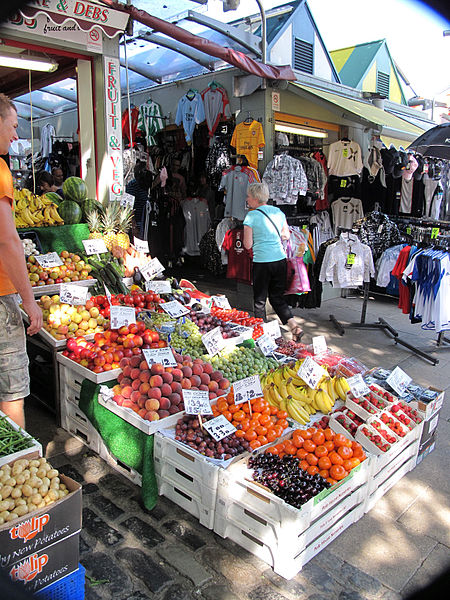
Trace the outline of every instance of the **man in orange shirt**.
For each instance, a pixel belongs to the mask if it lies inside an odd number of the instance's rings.
[[[35,300],[28,276],[22,243],[17,232],[13,215],[13,182],[11,173],[5,161],[0,157],[0,409],[20,426],[25,427],[24,410],[24,399],[29,393],[28,359],[26,349],[25,333],[18,305],[17,293],[21,295],[23,308],[29,317],[30,323],[27,332],[32,335],[38,332],[43,324],[42,312]],[[18,120],[16,108],[8,97],[0,93],[0,155],[8,154],[11,143],[18,138],[17,134]]]

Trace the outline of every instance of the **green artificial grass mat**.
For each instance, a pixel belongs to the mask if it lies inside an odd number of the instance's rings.
[[[42,249],[44,253],[54,251],[59,254],[62,250],[66,250],[70,252],[84,252],[84,247],[81,241],[89,238],[89,226],[85,223],[80,224],[56,226],[48,227],[30,228],[17,230],[20,234],[28,231],[32,231],[36,232],[41,243]]]
[[[79,406],[101,436],[106,446],[117,459],[142,474],[142,498],[146,509],[151,510],[155,507],[158,499],[158,492],[153,459],[154,436],[146,434],[113,413],[98,403],[98,394],[101,386],[84,378],[81,388]],[[102,384],[112,388],[118,381],[115,380]]]

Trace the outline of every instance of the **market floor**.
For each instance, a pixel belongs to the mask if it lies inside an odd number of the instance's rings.
[[[389,600],[404,597],[426,586],[450,565],[450,482],[449,477],[450,407],[445,400],[439,418],[436,449],[389,491],[370,512],[349,528],[304,567],[294,579],[287,581],[276,575],[267,565],[232,542],[223,539],[201,526],[193,517],[162,496],[152,512],[142,509],[139,500],[139,489],[115,472],[77,440],[55,426],[53,417],[31,401],[27,405],[27,429],[41,440],[52,463],[64,472],[83,483],[83,528],[81,536],[81,560],[91,580],[86,579],[86,599],[141,600],[187,600],[191,598],[210,600],[333,600]],[[331,312],[343,323],[359,321],[362,302],[359,298],[339,298],[323,302],[321,309],[294,312],[306,331],[305,342],[313,335],[325,335],[329,347],[344,354],[357,357],[368,366],[394,367],[398,365],[419,384],[427,384],[450,392],[450,352],[436,347],[436,334],[411,324],[394,303],[370,299],[366,322],[375,322],[381,316],[395,328],[403,339],[439,359],[436,367],[395,343],[381,331],[349,329],[340,337],[328,319]]]

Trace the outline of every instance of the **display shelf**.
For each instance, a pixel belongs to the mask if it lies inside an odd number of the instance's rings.
[[[41,286],[33,286],[33,293],[35,297],[40,297],[44,295],[52,295],[59,294],[61,284],[56,284]],[[97,283],[97,279],[87,279],[70,283],[77,285],[81,287],[94,287]]]
[[[52,348],[58,350],[62,350],[66,348],[67,343],[67,339],[58,340],[51,335],[45,328],[41,328],[36,335],[46,344]],[[21,307],[20,309],[21,315],[26,324],[29,324],[29,317]],[[83,336],[86,340],[90,341],[94,339],[94,334],[90,334]]]
[[[71,370],[86,379],[98,384],[110,381],[115,380],[122,371],[120,368],[114,369],[100,373],[95,373],[89,369],[79,364],[60,353],[57,353],[56,358],[60,365]]]

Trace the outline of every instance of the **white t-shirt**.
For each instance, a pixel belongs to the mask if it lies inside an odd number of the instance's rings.
[[[329,147],[328,160],[327,164],[328,168],[328,175],[341,176],[340,177],[358,175],[362,171],[363,165],[361,149],[359,145],[353,141],[341,141],[332,143]]]

